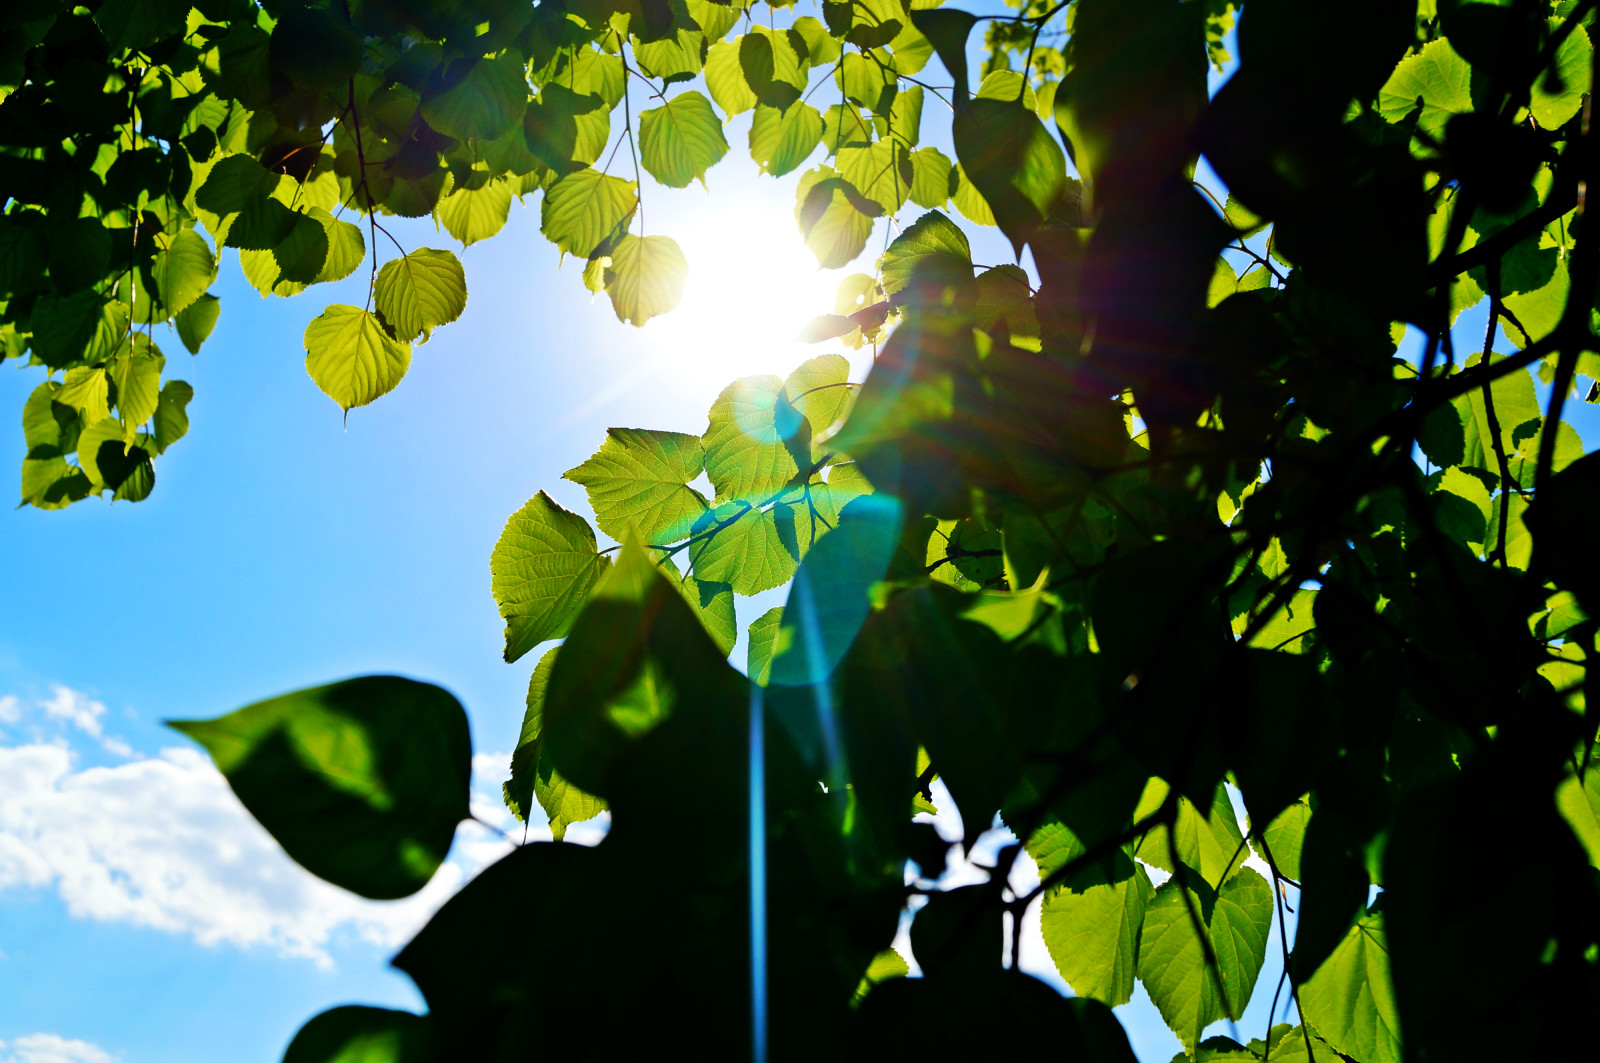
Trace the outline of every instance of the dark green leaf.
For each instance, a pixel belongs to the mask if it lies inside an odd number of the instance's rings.
[[[466,717],[457,699],[439,687],[394,676],[373,676],[314,687],[250,705],[210,721],[170,721],[172,726],[204,745],[241,801],[300,865],[331,882],[370,898],[389,899],[413,894],[431,878],[449,850],[456,823],[467,817],[471,751]]]

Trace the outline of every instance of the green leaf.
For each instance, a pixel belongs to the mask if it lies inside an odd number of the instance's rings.
[[[59,388],[54,394],[54,401],[80,411],[85,424],[92,424],[109,416],[109,377],[102,369],[89,367],[76,367],[67,371]]]
[[[859,107],[852,105],[834,104],[824,113],[822,142],[830,156],[846,146],[869,145],[876,140],[871,116],[864,116]]]
[[[908,197],[914,174],[907,148],[894,140],[881,140],[869,146],[843,148],[837,153],[836,165],[839,172],[864,198],[877,204],[883,214],[894,214]]]
[[[708,635],[724,657],[731,653],[736,642],[738,631],[732,589],[729,583],[714,581],[680,573],[670,557],[663,556],[656,563],[663,576],[676,587]]]
[[[519,56],[513,51],[498,57],[456,61],[445,73],[445,79],[451,85],[441,93],[423,98],[421,115],[434,130],[457,139],[494,139],[521,121],[529,93],[525,70]]]
[[[1417,441],[1424,453],[1434,465],[1445,468],[1460,464],[1465,458],[1465,437],[1460,412],[1454,405],[1440,405],[1423,418],[1417,433]]]
[[[976,98],[953,122],[954,141],[965,179],[969,177],[992,211],[999,226],[1018,250],[1030,233],[1048,217],[1066,190],[1065,159],[1060,146],[1024,102]]]
[[[925,147],[910,154],[913,176],[909,196],[913,203],[928,209],[941,209],[948,202],[952,165],[947,157],[935,147]]]
[[[892,107],[896,93],[896,75],[871,57],[858,52],[848,52],[843,55],[835,80],[846,99],[865,107],[876,115],[886,115]]]
[[[329,251],[329,238],[324,226],[316,219],[302,213],[295,213],[285,235],[270,249],[282,279],[295,283],[312,283],[323,270]]]
[[[223,241],[224,246],[248,250],[271,250],[290,237],[299,219],[303,217],[288,208],[277,199],[263,193],[252,200],[236,215],[228,226]]]
[[[1138,974],[1163,1018],[1191,1055],[1205,1027],[1219,1019],[1243,1014],[1264,957],[1266,940],[1271,923],[1272,899],[1270,887],[1255,872],[1245,869],[1229,880],[1217,894],[1202,884],[1185,892],[1175,876],[1161,885],[1147,907],[1139,941]],[[1207,964],[1204,946],[1195,928],[1195,918],[1209,938],[1218,968],[1214,972]]]
[[[733,27],[737,25],[742,13],[740,5],[733,3],[722,4],[712,0],[686,0],[686,7],[693,20],[698,26],[707,41],[721,41]],[[807,20],[797,20],[797,29],[799,23]]]
[[[320,389],[345,410],[368,404],[393,389],[408,371],[411,353],[410,344],[392,339],[374,314],[357,307],[336,305],[328,308],[306,327],[303,342],[307,355],[307,370]]]
[[[765,686],[768,682],[773,658],[785,648],[779,638],[783,606],[777,606],[770,609],[751,623],[748,629],[747,654],[747,673],[751,680],[759,685]]]
[[[247,280],[263,295],[291,296],[304,291],[310,284],[336,281],[347,277],[359,267],[365,256],[365,242],[360,228],[351,222],[335,218],[325,209],[314,205],[304,215],[319,223],[326,239],[325,254],[315,275],[308,281],[290,280],[282,271],[277,251],[247,250],[240,251],[240,261]]]
[[[872,608],[872,587],[884,577],[900,537],[903,507],[893,498],[875,495],[856,499],[846,512],[840,514],[834,528],[816,540],[796,574],[783,613],[783,631],[777,638],[787,649],[772,658],[769,681],[773,685],[802,686],[827,681],[850,648]]]
[[[1379,111],[1389,122],[1398,122],[1415,109],[1420,99],[1421,109],[1416,128],[1441,140],[1445,124],[1453,115],[1472,111],[1471,88],[1471,68],[1452,48],[1448,40],[1441,38],[1425,44],[1419,52],[1402,59],[1380,91],[1378,101]]]
[[[596,48],[579,47],[569,62],[561,69],[555,80],[572,92],[599,96],[609,109],[621,102],[626,89],[627,75],[624,62],[619,55],[609,54]]]
[[[919,140],[924,99],[924,91],[921,85],[913,85],[898,92],[890,114],[888,125],[891,136],[908,152],[916,146]]]
[[[598,554],[593,531],[581,517],[563,508],[542,491],[511,516],[495,546],[490,561],[493,594],[506,621],[504,658],[511,663],[543,641],[565,635],[574,615],[609,566],[609,560]]]
[[[703,182],[707,170],[725,156],[729,148],[710,102],[698,91],[685,89],[662,106],[641,112],[639,134],[640,159],[645,168],[661,183],[669,187],[682,188],[697,179]]]
[[[220,216],[241,212],[263,201],[279,182],[280,175],[268,172],[255,158],[244,154],[232,154],[224,157],[212,165],[204,182],[195,193],[195,202],[201,208]]]
[[[690,528],[707,508],[705,498],[687,484],[701,474],[705,463],[701,438],[682,433],[611,427],[600,450],[583,463],[565,473],[564,478],[584,486],[600,530],[620,542],[634,534],[641,542],[667,544],[687,538]]]
[[[804,42],[804,52],[807,65],[814,68],[835,62],[841,56],[841,46],[822,22],[812,16],[802,16],[795,19],[791,28]]]
[[[1500,441],[1508,458],[1516,453],[1518,446],[1515,434],[1518,428],[1541,417],[1542,413],[1535,395],[1532,376],[1526,370],[1515,370],[1498,377],[1491,386],[1496,415],[1501,431]],[[1499,467],[1481,388],[1453,399],[1464,430],[1464,455],[1460,464],[1482,470],[1498,478]],[[1467,369],[1478,364],[1478,356],[1474,356],[1466,362]]]
[[[447,250],[420,248],[385,263],[378,275],[375,288],[376,308],[397,338],[407,341],[457,319],[465,308],[467,297],[463,268],[455,255]]]
[[[108,0],[94,12],[94,20],[114,49],[120,52],[125,49],[141,49],[183,32],[187,10],[182,0]]]
[[[822,268],[837,269],[847,265],[860,255],[873,228],[873,221],[852,198],[838,172],[829,167],[818,167],[802,175],[797,188],[796,218],[807,245]]]
[[[447,855],[457,822],[468,817],[471,746],[465,713],[456,698],[437,686],[395,676],[370,676],[314,687],[252,704],[217,719],[167,722],[205,747],[243,804],[300,865],[335,884],[376,900],[412,895],[429,880]]]
[[[153,432],[157,447],[163,451],[187,433],[189,424],[186,408],[193,397],[193,388],[182,380],[173,380],[162,386],[153,420]]]
[[[887,44],[899,34],[907,19],[905,6],[895,0],[852,0],[848,2],[825,1],[822,8],[831,33],[863,48],[873,48]]]
[[[1402,1057],[1398,1014],[1393,993],[1383,915],[1378,911],[1369,911],[1357,920],[1331,955],[1300,988],[1300,1003],[1306,1023],[1339,1052],[1367,1063],[1399,1063]]]
[[[574,623],[553,668],[546,694],[544,736],[555,767],[578,786],[609,800],[627,793],[634,801],[672,787],[665,767],[674,757],[662,761],[637,755],[644,749],[676,749],[694,761],[692,781],[678,793],[697,803],[715,794],[723,801],[742,791],[728,785],[743,776],[729,771],[746,745],[743,727],[729,728],[729,721],[748,709],[748,685],[695,620],[693,610],[640,546],[629,543]]]
[[[1271,886],[1253,869],[1243,868],[1229,878],[1219,891],[1210,927],[1211,937],[1226,992],[1226,1016],[1236,1021],[1242,1018],[1263,964],[1273,916],[1273,894]]]
[[[969,87],[967,60],[967,40],[977,19],[975,15],[954,8],[944,8],[933,10],[914,10],[910,17],[912,22],[931,44],[954,81],[956,98],[964,100]]]
[[[719,41],[710,47],[705,66],[706,83],[712,98],[730,119],[735,115],[756,107],[759,101],[747,83],[740,60],[740,48],[739,39]]]
[[[433,1036],[425,1018],[407,1012],[353,1005],[346,1005],[323,1012],[304,1025],[286,1049],[282,1063],[422,1063],[432,1057]]]
[[[822,116],[813,106],[797,100],[782,109],[762,104],[756,107],[749,135],[750,157],[758,163],[764,173],[779,176],[789,173],[805,162],[815,150],[823,135],[824,127]]]
[[[854,392],[848,381],[850,367],[849,360],[838,354],[825,354],[810,359],[790,373],[784,384],[784,393],[793,408],[806,418],[813,442],[823,437],[845,420],[853,404]],[[822,449],[818,444],[814,449]]]
[[[664,38],[651,41],[643,41],[635,36],[633,40],[635,57],[641,70],[646,76],[663,79],[669,83],[691,79],[701,71],[704,40],[704,34],[681,25]]]
[[[561,84],[547,84],[541,91],[539,99],[530,105],[524,119],[524,135],[531,152],[548,167],[560,174],[594,163],[604,150],[610,131],[610,106],[600,94],[575,92]]]
[[[739,62],[746,83],[760,103],[781,109],[800,99],[807,86],[806,66],[785,32],[770,32],[766,27],[751,26],[751,32],[739,38]]]
[[[1133,991],[1140,933],[1147,907],[1156,892],[1144,870],[1118,852],[1108,866],[1093,864],[1088,872],[1073,877],[1072,886],[1052,889],[1044,898],[1041,921],[1043,938],[1058,971],[1078,996],[1096,999],[1114,1007],[1129,1002]]]
[[[881,262],[881,283],[886,293],[895,294],[905,289],[915,273],[922,271],[939,278],[964,279],[970,288],[973,267],[969,245],[965,233],[945,216],[937,211],[930,211],[910,226],[890,245]]]
[[[669,312],[679,306],[688,275],[688,265],[676,241],[665,235],[638,237],[629,233],[622,236],[610,253],[611,263],[604,273],[605,287],[619,320],[641,327],[653,317]]]
[[[569,174],[556,181],[546,192],[541,211],[541,232],[563,251],[585,258],[592,256],[603,241],[611,239],[633,213],[639,203],[635,183],[588,168]]]
[[[220,301],[208,292],[202,295],[176,316],[175,323],[180,340],[191,354],[197,354],[214,329],[220,314]]]
[[[709,411],[709,426],[704,436],[705,470],[713,486],[717,503],[736,502],[758,505],[797,476],[799,469],[795,456],[799,435],[806,425],[803,417],[786,396],[783,381],[775,376],[755,376],[738,379],[721,392]]]
[[[536,799],[546,814],[553,837],[562,840],[569,825],[591,819],[607,808],[603,801],[570,784],[548,765],[540,763],[541,741],[545,693],[559,647],[552,647],[540,660],[530,679],[526,700],[526,707],[519,738],[511,760],[511,777],[502,787],[507,806],[519,820],[528,821],[532,799]]]
[[[165,360],[142,335],[132,334],[119,351],[109,367],[109,374],[117,390],[117,407],[124,424],[124,440],[131,443],[136,429],[155,413],[159,399],[160,376]]]
[[[1304,846],[1305,835],[1312,813],[1309,803],[1303,798],[1280,812],[1264,830],[1262,839],[1271,858],[1281,874],[1296,881],[1301,881],[1301,856]]]
[[[774,506],[764,511],[749,509],[740,503],[728,503],[708,511],[692,531],[696,535],[705,535],[691,546],[689,552],[694,571],[703,579],[729,584],[735,593],[748,596],[779,586],[793,577],[799,561],[792,515],[784,507]]]
[[[181,230],[166,248],[156,255],[152,268],[152,274],[163,305],[169,314],[181,313],[203,295],[216,275],[216,264],[208,244],[193,228]]]
[[[34,354],[49,367],[62,368],[80,361],[91,363],[103,360],[117,348],[129,330],[129,310],[126,303],[108,299],[96,292],[85,290],[63,297],[42,294],[35,300],[29,321],[31,335],[30,346]]]
[[[149,454],[142,446],[135,445],[126,440],[124,427],[116,418],[106,418],[90,424],[80,435],[78,441],[79,466],[96,492],[107,487],[118,492],[129,479],[142,470],[148,473],[150,465]]]
[[[967,176],[961,164],[957,163],[950,178],[950,200],[962,215],[976,224],[990,226],[997,225],[996,218],[986,199]]]
[[[1543,71],[1535,83],[1530,109],[1540,126],[1546,129],[1558,129],[1578,113],[1583,97],[1589,93],[1593,47],[1584,26],[1576,26],[1564,40],[1555,57],[1556,78]]]
[[[510,185],[504,178],[493,178],[476,188],[460,186],[439,201],[436,209],[438,218],[448,232],[465,246],[493,236],[503,228],[508,218],[512,194]]]
[[[873,958],[853,995],[852,1004],[857,1006],[875,986],[890,979],[907,977],[910,970],[908,963],[895,949],[891,948],[879,953]]]
[[[1005,102],[1015,102],[1020,98],[1027,109],[1036,113],[1038,109],[1037,101],[1032,87],[1021,74],[1010,70],[994,70],[986,74],[974,98],[994,100]]]
[[[1556,805],[1561,815],[1572,829],[1588,856],[1591,863],[1600,868],[1600,769],[1592,757],[1582,780],[1574,773],[1569,773],[1558,787],[1556,793]]]

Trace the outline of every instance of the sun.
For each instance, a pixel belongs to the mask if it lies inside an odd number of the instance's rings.
[[[740,376],[788,373],[808,358],[838,350],[859,363],[871,352],[850,352],[837,342],[804,344],[795,339],[802,327],[815,316],[833,311],[835,295],[841,281],[854,272],[871,272],[871,246],[855,264],[838,270],[821,270],[803,241],[794,219],[794,179],[714,173],[710,192],[697,188],[656,197],[666,209],[645,214],[651,231],[670,235],[680,244],[691,270],[680,307],[650,321],[640,334],[641,343],[668,373],[716,390]]]

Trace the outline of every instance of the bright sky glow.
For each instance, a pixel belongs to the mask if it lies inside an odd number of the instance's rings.
[[[558,423],[562,428],[627,394],[668,384],[703,395],[706,407],[721,389],[740,376],[770,374],[785,375],[810,357],[835,351],[852,358],[853,379],[861,380],[871,359],[870,348],[852,352],[837,341],[803,344],[794,338],[810,319],[832,311],[839,282],[858,269],[868,270],[882,235],[877,233],[858,264],[838,270],[823,270],[798,237],[793,217],[794,180],[758,176],[747,156],[740,155],[742,129],[730,128],[726,133],[735,150],[709,174],[710,192],[696,184],[685,190],[665,189],[644,178],[645,234],[670,234],[681,247],[691,269],[681,305],[675,312],[655,318],[627,339],[634,366],[569,410]],[[606,296],[594,297],[595,308],[609,312]],[[561,273],[575,272],[583,264],[568,262]]]

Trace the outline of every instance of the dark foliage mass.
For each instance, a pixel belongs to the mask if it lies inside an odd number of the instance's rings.
[[[902,219],[872,273],[852,275],[806,337],[876,350],[864,382],[839,353],[728,386],[711,407],[704,436],[620,428],[567,477],[586,487],[598,529],[541,493],[511,517],[490,561],[510,662],[555,639],[536,667],[504,797],[519,818],[541,806],[557,841],[520,846],[454,897],[394,961],[424,992],[426,1015],[342,1007],[310,1021],[287,1052],[294,1063],[352,1060],[993,1058],[1132,1059],[1111,1011],[1142,984],[1192,1059],[1446,1061],[1589,1058],[1600,999],[1600,770],[1584,688],[1600,593],[1592,557],[1600,470],[1563,414],[1595,393],[1600,239],[1587,232],[1586,192],[1600,181],[1600,131],[1591,130],[1593,1],[1077,0],[982,17],[922,0],[824,0],[819,17],[697,0],[203,0],[25,1],[0,11],[0,352],[48,371],[26,408],[22,501],[49,509],[100,493],[148,495],[155,457],[187,430],[188,385],[164,376],[156,324],[197,352],[219,317],[211,285],[224,246],[262,292],[289,295],[373,263],[368,305],[328,307],[305,332],[309,374],[345,410],[396,386],[417,343],[464,312],[467,291],[454,254],[421,247],[380,261],[384,217],[433,215],[463,244],[498,232],[512,196],[540,196],[542,230],[635,325],[676,306],[688,266],[671,237],[642,230],[639,166],[670,188],[700,179],[727,152],[723,119],[752,110],[751,155],[774,175],[827,155],[798,179],[796,222],[823,267],[855,260],[880,216]],[[247,807],[313,872],[370,897],[412,893],[437,869],[465,807],[470,749],[459,704],[437,687],[381,676],[290,694],[184,730],[207,746]],[[997,812],[1015,836],[984,885],[938,889],[948,847],[924,820],[936,777],[962,812],[969,846]],[[1035,904],[1070,1000],[1018,970],[1007,929]],[[788,583],[789,601],[750,626],[748,676],[733,668],[734,599]],[[999,230],[1036,268],[975,267],[958,216]],[[1205,1037],[1262,993],[1295,1023]],[[956,160],[919,143],[924,105],[948,108]],[[608,808],[613,826],[593,849],[560,842],[565,828]],[[889,944],[910,899],[916,979]],[[1210,96],[1207,64],[1222,69],[1237,16],[1237,71]],[[1006,883],[1024,850],[1042,879],[1019,896]],[[1278,984],[1256,984],[1269,949],[1286,961]],[[1229,192],[1193,180],[1202,154]],[[1456,319],[1475,306],[1488,315],[1469,337]],[[989,58],[968,69],[980,22]]]

